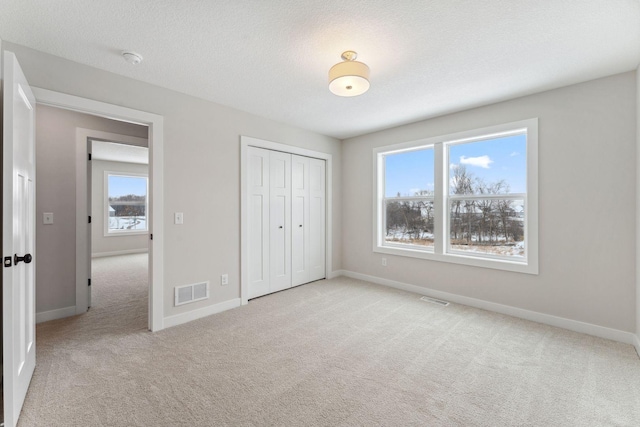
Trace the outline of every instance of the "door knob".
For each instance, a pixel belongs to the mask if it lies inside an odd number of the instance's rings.
[[[302,226],[300,223],[299,227],[301,228]]]
[[[277,227],[280,229],[281,229],[284,227],[282,226]]]
[[[14,256],[14,265],[17,265],[20,261],[24,261],[26,264],[31,263],[32,259],[32,255],[30,254],[26,254],[25,256],[21,257],[16,254]]]

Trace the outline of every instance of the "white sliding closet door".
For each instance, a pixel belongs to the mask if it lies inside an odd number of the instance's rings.
[[[322,279],[326,277],[325,271],[326,237],[326,220],[325,216],[326,208],[326,189],[325,185],[326,175],[326,164],[324,160],[309,158],[309,219],[308,223],[309,235],[309,248],[307,252],[309,253],[309,281],[313,281]]]
[[[292,286],[296,286],[309,282],[310,273],[309,266],[310,257],[309,222],[309,201],[310,193],[309,172],[310,158],[296,155],[292,155]]]
[[[248,147],[247,172],[248,198],[247,203],[249,223],[248,238],[248,254],[249,298],[253,298],[270,293],[269,266],[270,262],[269,221],[269,201],[270,187],[269,183],[270,173],[269,160],[270,154],[268,150],[252,147]]]
[[[274,292],[291,287],[291,158],[291,154],[270,151],[270,195],[269,200],[270,222],[270,292]]]

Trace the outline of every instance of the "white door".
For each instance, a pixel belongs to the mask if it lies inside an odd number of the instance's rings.
[[[291,158],[291,154],[270,151],[270,198],[269,202],[270,220],[270,292],[274,292],[291,287]]]
[[[247,202],[249,223],[248,238],[249,294],[249,298],[255,298],[269,293],[269,248],[270,244],[269,237],[269,170],[269,151],[264,149],[249,147],[248,152]]]
[[[34,226],[35,214],[35,99],[14,54],[6,51],[4,57],[3,107],[4,111],[3,124],[3,247],[4,267],[2,287],[3,307],[3,380],[4,402],[4,426],[16,426],[35,366],[35,230]]]
[[[319,280],[325,278],[326,231],[325,204],[326,186],[325,182],[326,178],[326,162],[323,160],[310,158],[309,161],[309,186],[310,190],[309,201],[309,273],[309,281]]]
[[[291,167],[292,171],[292,279],[292,286],[297,286],[309,282],[309,231],[309,197],[310,193],[309,182],[309,169],[310,159],[307,157],[292,155]]]

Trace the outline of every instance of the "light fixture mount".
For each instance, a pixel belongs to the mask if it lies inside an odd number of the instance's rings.
[[[354,61],[356,58],[357,60],[357,52],[353,51],[346,51],[342,53],[341,58],[345,61]]]
[[[136,65],[142,62],[143,58],[141,55],[135,52],[131,51],[123,51],[122,54],[123,58],[129,63],[133,65]]]
[[[329,70],[329,87],[331,92],[339,96],[348,97],[357,96],[366,92],[370,88],[369,77],[370,71],[368,66],[361,62],[355,61],[357,54],[355,51],[344,51],[341,56],[344,61],[335,65]]]

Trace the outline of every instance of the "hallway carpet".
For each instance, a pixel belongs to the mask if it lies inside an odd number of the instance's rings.
[[[246,306],[155,333],[147,332],[146,256],[135,255],[95,260],[94,305],[87,314],[37,325],[37,367],[18,425],[27,426],[557,426],[640,426],[640,360],[631,346],[455,304],[443,307],[420,300],[417,295],[346,278],[320,281],[254,300]]]

